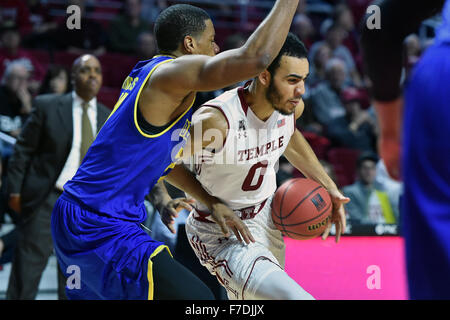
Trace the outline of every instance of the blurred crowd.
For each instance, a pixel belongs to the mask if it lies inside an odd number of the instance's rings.
[[[103,76],[103,84],[97,96],[98,100],[112,109],[118,97],[122,82],[137,61],[149,59],[157,54],[152,25],[160,12],[167,6],[184,1],[155,0],[2,0],[0,6],[0,120],[2,167],[2,182],[7,174],[8,159],[14,150],[8,138],[18,138],[32,108],[35,96],[50,93],[64,94],[72,91],[71,68],[73,61],[81,55],[87,53],[95,55],[100,60]],[[304,100],[306,108],[297,125],[337,184],[352,201],[347,207],[349,221],[355,224],[398,223],[401,184],[390,179],[377,155],[377,141],[378,131],[376,115],[371,104],[371,85],[366,76],[359,43],[360,24],[370,0],[302,0],[291,29],[305,44],[309,51],[310,71]],[[217,41],[222,50],[240,47],[272,6],[274,0],[228,1],[211,1],[195,3],[210,12],[216,26]],[[418,31],[406,39],[404,47],[405,64],[404,81],[408,78],[409,72],[429,44],[433,34]],[[290,178],[302,176],[285,159],[281,159],[278,184]],[[79,7],[81,15],[81,29],[67,28],[68,9],[71,4]],[[4,221],[3,212],[14,214],[4,200],[1,205],[0,224]],[[199,104],[217,95],[220,91],[199,95]],[[0,240],[0,257],[5,247],[4,241]],[[1,191],[6,194],[4,184]]]

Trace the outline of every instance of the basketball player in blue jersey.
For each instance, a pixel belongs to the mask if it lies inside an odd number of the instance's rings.
[[[119,100],[85,156],[79,169],[73,178],[65,184],[63,193],[56,203],[52,216],[52,230],[56,254],[63,271],[68,276],[67,270],[79,270],[78,285],[69,285],[66,289],[68,299],[211,299],[212,294],[205,285],[171,257],[165,244],[152,240],[141,228],[140,224],[146,217],[144,198],[158,181],[164,178],[177,185],[188,186],[199,184],[193,177],[179,179],[177,175],[169,175],[181,154],[190,131],[192,110],[196,92],[216,90],[253,77],[260,73],[275,59],[285,40],[298,4],[298,0],[278,0],[267,17],[241,48],[217,54],[219,49],[214,40],[215,33],[211,19],[204,10],[188,5],[176,5],[162,11],[155,24],[155,34],[160,55],[136,65],[124,82]],[[225,236],[229,235],[229,228],[247,244],[254,241],[248,229],[229,208],[201,188],[197,188],[198,192],[192,195],[210,208],[214,219],[220,226]]]
[[[376,2],[380,6],[381,20],[381,29],[370,29],[365,25],[362,31],[362,47],[369,76],[373,83],[374,104],[378,114],[381,128],[380,145],[380,153],[391,176],[398,179],[402,178],[404,183],[404,194],[401,206],[402,231],[405,238],[407,269],[410,299],[450,299],[450,145],[448,141],[450,134],[450,0],[407,1],[389,0]],[[402,96],[400,83],[402,68],[402,45],[406,36],[417,31],[422,21],[440,12],[444,4],[443,24],[437,31],[434,43],[423,55],[406,83],[404,93]]]

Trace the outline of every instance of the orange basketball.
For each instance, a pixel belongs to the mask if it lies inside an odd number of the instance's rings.
[[[332,204],[331,199],[326,189],[316,182],[310,179],[300,178],[295,178],[287,181],[278,188],[275,194],[271,205],[272,209],[272,218],[275,225],[282,233],[283,235],[293,239],[302,240],[311,239],[321,235],[325,230],[331,218],[332,210]]]

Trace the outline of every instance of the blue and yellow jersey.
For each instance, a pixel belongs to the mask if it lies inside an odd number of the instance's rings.
[[[166,128],[158,134],[149,134],[140,127],[138,120],[138,101],[142,90],[156,68],[165,63],[169,63],[174,59],[167,56],[157,56],[150,60],[141,62],[137,64],[124,82],[119,99],[108,119],[98,134],[74,177],[64,185],[64,190],[74,201],[92,211],[125,220],[130,221],[142,222],[146,217],[144,202],[145,197],[159,180],[171,171],[184,146],[189,135],[191,123],[193,100],[190,107]]]

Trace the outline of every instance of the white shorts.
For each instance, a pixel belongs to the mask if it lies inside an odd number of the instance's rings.
[[[206,267],[212,275],[216,276],[218,280],[226,289],[230,300],[246,300],[255,299],[254,295],[257,288],[271,272],[284,270],[285,258],[285,245],[281,232],[276,229],[271,216],[271,204],[272,198],[268,198],[263,209],[253,218],[244,221],[255,239],[255,243],[246,244],[238,241],[234,234],[230,229],[231,237],[225,238],[218,224],[197,220],[195,210],[191,212],[186,221],[186,233],[190,243],[202,265]]]

